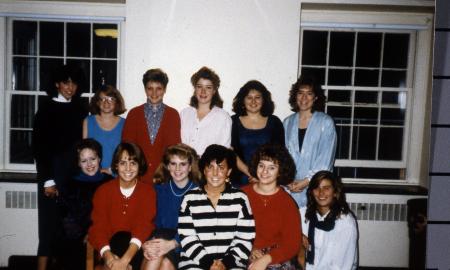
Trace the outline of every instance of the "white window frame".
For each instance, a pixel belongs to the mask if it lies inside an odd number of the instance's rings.
[[[125,4],[119,4],[88,3],[58,2],[23,1],[5,1],[0,3],[0,37],[2,37],[0,43],[0,61],[2,68],[0,68],[0,102],[2,110],[0,114],[0,146],[3,151],[0,151],[0,172],[13,172],[34,173],[36,170],[34,164],[21,164],[9,163],[9,142],[11,98],[11,92],[6,89],[12,89],[10,84],[11,72],[11,65],[12,27],[8,26],[9,18],[17,18],[33,20],[50,21],[86,22],[91,23],[113,23],[118,24],[119,37],[117,50],[117,85],[121,87],[122,80],[124,73],[124,69],[122,64],[124,52],[124,39],[120,37],[124,36],[125,18]],[[44,95],[44,93],[35,92],[36,95]],[[83,94],[83,96],[90,96],[93,94]]]
[[[431,56],[433,25],[433,14],[428,13],[410,12],[376,11],[359,10],[355,7],[352,11],[333,8],[328,9],[323,6],[319,9],[312,6],[301,10],[300,35],[303,29],[336,29],[349,28],[362,29],[382,29],[414,31],[415,35],[411,35],[411,42],[415,42],[415,47],[410,52],[407,78],[412,78],[406,88],[408,92],[407,107],[407,114],[405,120],[404,158],[400,161],[372,161],[368,162],[361,160],[356,161],[346,160],[336,160],[335,165],[341,167],[370,167],[389,168],[402,166],[406,168],[405,180],[344,178],[344,182],[351,183],[362,183],[408,185],[417,185],[424,181],[427,172],[426,168],[428,163],[427,146],[428,133],[426,127],[431,113],[426,107],[429,102],[431,91],[430,83],[431,79]],[[299,73],[301,69],[301,42],[299,52]],[[338,87],[343,90],[346,87]],[[350,87],[353,89],[358,87]]]

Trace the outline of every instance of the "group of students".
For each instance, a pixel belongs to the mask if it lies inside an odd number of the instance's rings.
[[[180,113],[162,102],[169,79],[161,69],[149,69],[142,78],[147,99],[145,103],[130,110],[126,119],[119,117],[125,110],[123,98],[118,90],[110,86],[98,90],[90,102],[89,115],[80,101],[78,87],[82,79],[82,71],[72,66],[63,66],[55,76],[55,89],[48,92],[49,98],[40,106],[35,118],[33,134],[33,147],[38,173],[39,234],[38,269],[46,269],[51,257],[63,258],[61,269],[81,269],[83,264],[83,245],[88,240],[101,255],[104,269],[297,269],[304,266],[308,269],[355,269],[357,262],[357,234],[356,221],[349,210],[340,180],[331,173],[336,145],[336,133],[333,120],[323,112],[325,101],[323,91],[313,78],[300,77],[290,91],[289,103],[294,113],[282,122],[274,114],[274,104],[266,87],[258,81],[249,81],[240,89],[233,101],[233,118],[222,107],[223,102],[219,94],[220,78],[213,70],[204,66],[190,78],[194,89],[189,106]],[[61,238],[70,240],[61,245]]]

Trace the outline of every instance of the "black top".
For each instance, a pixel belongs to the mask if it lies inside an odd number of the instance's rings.
[[[301,152],[302,148],[302,146],[306,132],[307,129],[306,128],[304,129],[300,129],[299,127],[298,132],[299,148],[299,152]]]

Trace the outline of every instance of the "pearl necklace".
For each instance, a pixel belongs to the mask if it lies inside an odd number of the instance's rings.
[[[184,196],[187,191],[189,191],[193,184],[193,182],[191,182],[189,186],[183,193],[179,194],[175,193],[175,192],[172,185],[172,180],[170,180],[169,183],[171,189],[171,193],[172,192],[174,196],[179,197],[180,197]]]

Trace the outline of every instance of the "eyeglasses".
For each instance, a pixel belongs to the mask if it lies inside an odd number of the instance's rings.
[[[116,100],[116,98],[108,96],[103,97],[99,98],[99,101],[103,103],[107,102],[108,103],[114,103]]]

